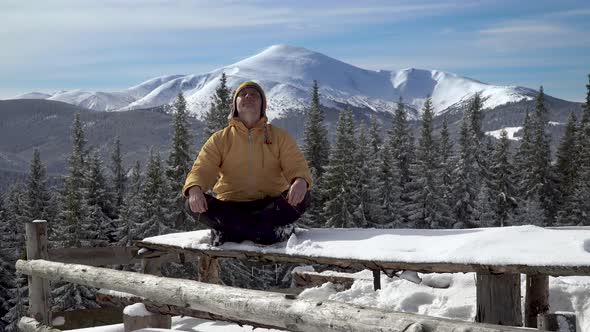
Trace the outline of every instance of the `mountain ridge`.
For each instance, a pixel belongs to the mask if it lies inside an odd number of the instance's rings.
[[[155,107],[172,103],[179,92],[184,92],[189,111],[199,118],[208,110],[212,96],[221,76],[225,71],[228,85],[233,89],[246,80],[254,80],[261,84],[267,93],[269,118],[280,118],[288,110],[303,110],[307,106],[313,81],[317,79],[323,102],[326,106],[338,108],[341,104],[365,108],[375,111],[394,112],[400,97],[410,108],[410,118],[417,118],[426,96],[431,96],[436,114],[441,114],[447,109],[470,98],[479,91],[486,100],[484,108],[493,108],[507,103],[533,99],[538,92],[526,87],[493,85],[452,73],[430,69],[407,68],[398,71],[382,70],[377,71],[360,68],[323,54],[301,47],[279,44],[270,46],[259,53],[234,63],[203,74],[175,75],[166,75],[153,78],[124,90],[115,92],[96,92],[80,90],[60,91],[45,99],[60,101],[98,111],[124,111]],[[44,94],[32,92],[15,98],[30,97],[43,99]]]

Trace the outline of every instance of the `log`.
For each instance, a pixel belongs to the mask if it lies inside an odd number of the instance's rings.
[[[160,313],[153,313],[152,315],[143,317],[134,317],[124,314],[123,319],[125,332],[127,332],[146,327],[150,327],[167,329],[171,329],[171,317]],[[161,276],[161,268],[162,262],[169,254],[165,253],[161,253],[161,255],[156,255],[159,253],[144,253],[144,257],[142,259],[142,271],[144,274],[148,274],[156,276]]]
[[[59,263],[41,260],[29,261],[20,260],[16,263],[17,271],[29,275],[34,275],[53,280],[60,280],[100,288],[105,288],[138,295],[159,303],[164,303],[204,311],[238,320],[251,320],[255,322],[293,331],[406,331],[414,324],[419,323],[423,331],[448,332],[462,330],[469,330],[473,332],[514,332],[526,330],[519,328],[481,324],[406,313],[394,312],[330,301],[315,301],[263,291],[242,289],[190,280],[159,277],[131,272],[79,265]]]
[[[19,322],[18,324],[18,328],[23,332],[60,332],[62,331],[42,324],[33,318],[29,317],[22,317]]]
[[[476,284],[476,322],[513,326],[522,326],[520,274],[503,274],[499,275],[478,273]]]
[[[527,275],[526,284],[525,314],[525,326],[536,328],[537,326],[537,319],[538,315],[546,315],[549,311],[549,304],[548,300],[549,294],[549,281],[548,276],[540,275]]]
[[[135,258],[138,248],[136,247],[85,247],[83,248],[59,248],[49,249],[48,256],[50,260],[65,263],[79,264],[93,266],[123,265],[140,264],[142,260]]]
[[[576,332],[576,315],[571,312],[558,312],[556,313],[548,313],[544,315],[540,315],[538,318],[538,330],[543,331],[566,332]]]
[[[106,307],[102,308],[79,309],[64,311],[52,312],[53,320],[52,325],[62,330],[69,330],[86,328],[123,323],[122,311],[120,308]]]
[[[254,327],[271,329],[273,326],[256,323],[248,320],[239,321],[207,312],[195,310],[189,308],[185,308],[172,305],[157,303],[135,295],[127,296],[117,296],[98,292],[96,296],[97,303],[102,306],[105,307],[123,308],[129,305],[137,303],[143,303],[148,311],[165,315],[174,316],[187,316],[214,321],[221,321],[234,322],[240,325],[250,325]]]
[[[51,314],[49,306],[50,293],[49,282],[37,276],[28,276],[29,294],[29,315],[44,325],[49,326],[51,321]],[[27,260],[48,259],[48,253],[47,248],[48,244],[47,233],[47,222],[44,220],[33,220],[35,221],[25,223],[26,244],[27,256]]]
[[[545,266],[523,265],[498,265],[443,263],[417,263],[382,261],[373,261],[354,259],[344,259],[331,257],[311,256],[306,256],[298,254],[274,253],[244,250],[212,248],[208,249],[182,248],[177,246],[138,241],[134,243],[138,247],[168,252],[194,254],[201,256],[208,256],[212,258],[233,258],[243,260],[251,260],[266,263],[298,263],[306,265],[320,264],[356,270],[393,270],[397,271],[407,270],[425,273],[460,273],[473,272],[498,274],[511,273],[537,274],[555,276],[567,276],[590,275],[590,266]]]

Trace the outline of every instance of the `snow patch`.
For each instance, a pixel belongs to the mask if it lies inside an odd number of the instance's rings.
[[[65,324],[65,317],[61,316],[57,316],[52,319],[52,326],[61,326]]]
[[[505,127],[500,129],[492,131],[485,132],[485,134],[496,138],[496,139],[500,139],[502,130],[505,130],[507,133],[507,138],[511,140],[519,140],[522,138],[513,136],[519,131],[523,129],[523,127]]]
[[[126,306],[123,311],[124,315],[131,316],[142,317],[151,316],[154,314],[148,311],[143,303],[137,303],[135,304]]]

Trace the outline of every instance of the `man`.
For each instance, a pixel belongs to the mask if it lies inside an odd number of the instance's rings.
[[[285,131],[267,123],[266,110],[266,99],[263,89],[256,83],[249,81],[240,85],[235,91],[229,116],[229,125],[224,129],[213,134],[204,145],[186,179],[182,194],[188,197],[186,209],[193,218],[213,229],[213,244],[217,245],[228,241],[235,242],[249,240],[262,244],[269,244],[286,240],[294,230],[293,223],[301,216],[308,204],[312,181],[308,165],[295,140]],[[206,194],[212,187],[216,197]]]

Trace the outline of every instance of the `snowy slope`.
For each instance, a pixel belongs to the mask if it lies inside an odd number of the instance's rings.
[[[484,107],[490,108],[507,103],[532,98],[537,92],[527,88],[511,86],[494,86],[446,72],[410,68],[397,71],[375,71],[362,69],[308,49],[284,45],[274,45],[255,55],[235,63],[204,74],[163,76],[152,79],[120,92],[94,92],[78,90],[57,93],[48,98],[102,111],[107,110],[126,110],[153,107],[171,103],[179,92],[184,92],[190,111],[197,115],[203,114],[209,106],[212,94],[223,71],[227,75],[229,87],[234,88],[244,80],[254,80],[260,83],[268,94],[269,118],[280,117],[282,112],[288,109],[303,109],[309,102],[313,81],[318,80],[323,105],[334,106],[343,103],[375,110],[391,112],[396,109],[399,98],[403,97],[404,102],[417,109],[421,108],[426,97],[432,95],[435,112],[439,113],[451,105],[464,101],[477,92],[481,92],[485,100]]]

